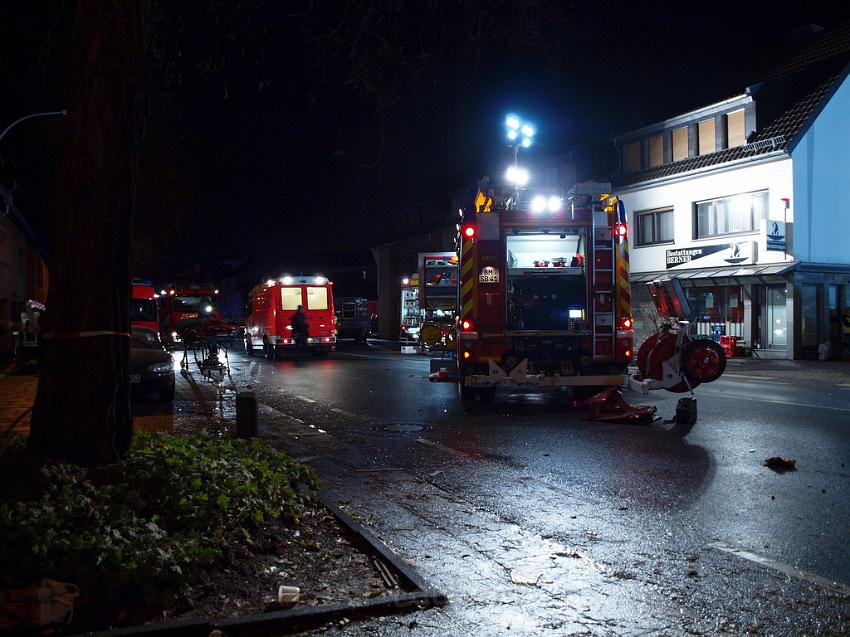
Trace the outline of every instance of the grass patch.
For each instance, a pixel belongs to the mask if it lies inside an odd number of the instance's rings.
[[[318,488],[318,480],[309,468],[257,440],[243,440],[206,434],[188,437],[136,433],[131,451],[120,464],[88,469],[69,464],[41,462],[27,454],[23,439],[0,442],[0,561],[3,565],[0,583],[3,589],[27,586],[44,577],[76,584],[83,590],[79,604],[83,622],[99,623],[121,612],[127,617],[152,616],[219,569],[238,561],[252,546],[256,531],[264,524],[280,520],[296,525]]]

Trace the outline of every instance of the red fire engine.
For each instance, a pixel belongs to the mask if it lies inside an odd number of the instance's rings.
[[[633,353],[633,339],[628,267],[627,229],[624,209],[607,184],[589,183],[576,185],[566,205],[558,197],[530,198],[526,192],[492,189],[479,194],[474,205],[463,211],[459,235],[460,283],[458,321],[457,364],[462,396],[490,396],[497,386],[558,387],[624,385]]]
[[[491,398],[496,387],[573,387],[600,388],[626,385],[634,352],[629,269],[628,227],[625,209],[607,183],[589,182],[575,185],[565,203],[558,197],[532,197],[526,191],[492,188],[477,194],[475,202],[462,211],[459,227],[459,275],[458,334],[456,360],[432,360],[432,381],[459,381],[462,397]],[[642,350],[639,385],[642,390],[660,388],[682,391],[719,377],[725,360],[721,350],[701,341],[689,346],[685,324],[668,321]],[[681,313],[669,312],[668,316],[681,320]]]
[[[303,308],[308,325],[307,347],[313,355],[322,356],[335,349],[336,340],[332,282],[323,276],[303,277],[283,276],[276,280],[271,279],[254,287],[250,294],[251,308],[246,322],[245,337],[246,350],[250,356],[260,348],[269,360],[282,356],[285,352],[294,352],[295,346],[291,328],[292,318],[299,306]]]
[[[130,313],[131,317],[131,325],[143,327],[159,332],[159,326],[157,300],[158,296],[155,292],[152,282],[149,280],[133,277],[132,282],[132,293]]]
[[[222,320],[222,316],[218,308],[218,290],[212,284],[172,284],[160,291],[160,331],[163,342],[168,345],[181,340],[181,333],[186,327],[199,324],[208,319]]]

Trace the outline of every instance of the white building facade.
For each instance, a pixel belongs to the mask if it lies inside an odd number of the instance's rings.
[[[839,317],[850,304],[850,82],[847,65],[850,55],[831,55],[814,69],[806,68],[748,89],[746,93],[617,137],[622,169],[614,187],[629,212],[633,309],[638,336],[654,329],[654,316],[645,283],[660,278],[679,278],[688,297],[694,333],[718,339],[720,335],[737,336],[743,346],[763,358],[816,358],[826,342],[834,356],[844,352]],[[850,37],[846,37],[846,53],[850,51]]]

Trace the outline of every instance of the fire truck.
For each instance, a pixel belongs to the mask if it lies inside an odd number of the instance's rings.
[[[162,289],[160,293],[160,331],[163,344],[172,345],[182,340],[181,333],[186,327],[199,324],[208,319],[222,320],[222,316],[218,307],[218,298],[219,290],[211,284],[171,284]]]
[[[132,280],[132,293],[130,310],[131,320],[131,325],[143,327],[151,329],[156,332],[159,331],[159,326],[157,300],[158,296],[155,292],[153,284],[150,280],[134,277]]]
[[[453,252],[434,251],[418,253],[418,267],[420,323],[418,337],[420,348],[425,352],[453,345],[456,326],[458,295],[458,255]]]
[[[303,308],[308,326],[307,349],[315,356],[324,356],[336,346],[336,321],[333,298],[333,283],[323,276],[292,276],[288,275],[259,284],[251,290],[250,297],[251,308],[246,322],[245,343],[247,354],[252,355],[259,350],[270,360],[282,357],[286,353],[294,353],[296,344],[292,334],[292,318],[299,306]]]
[[[555,388],[569,387],[593,390],[630,383],[628,368],[634,356],[629,269],[628,223],[624,206],[605,182],[586,182],[575,185],[566,200],[508,188],[479,190],[474,201],[461,211],[458,240],[459,251],[458,335],[455,359],[432,360],[432,381],[458,381],[462,398],[491,398],[497,387]],[[667,388],[680,392],[686,364],[678,365],[687,337],[679,334],[679,327],[668,322],[655,340],[665,344],[649,366],[644,358],[642,389]],[[715,350],[704,343],[691,348],[690,377],[693,382],[708,382],[719,376]],[[672,371],[674,375],[664,381],[660,376]]]

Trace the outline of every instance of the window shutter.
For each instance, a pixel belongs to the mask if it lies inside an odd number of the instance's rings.
[[[715,152],[716,147],[715,128],[715,121],[713,118],[698,123],[698,154],[703,155]]]
[[[641,168],[641,153],[640,142],[638,141],[627,144],[627,171],[630,173],[639,171]]]
[[[732,148],[744,145],[746,143],[745,130],[745,113],[744,108],[727,114],[727,139],[728,147]]]
[[[672,131],[672,139],[673,143],[672,160],[674,161],[679,161],[688,157],[688,131],[686,126]]]
[[[660,166],[663,162],[663,136],[659,134],[650,138],[649,143],[650,167]]]

